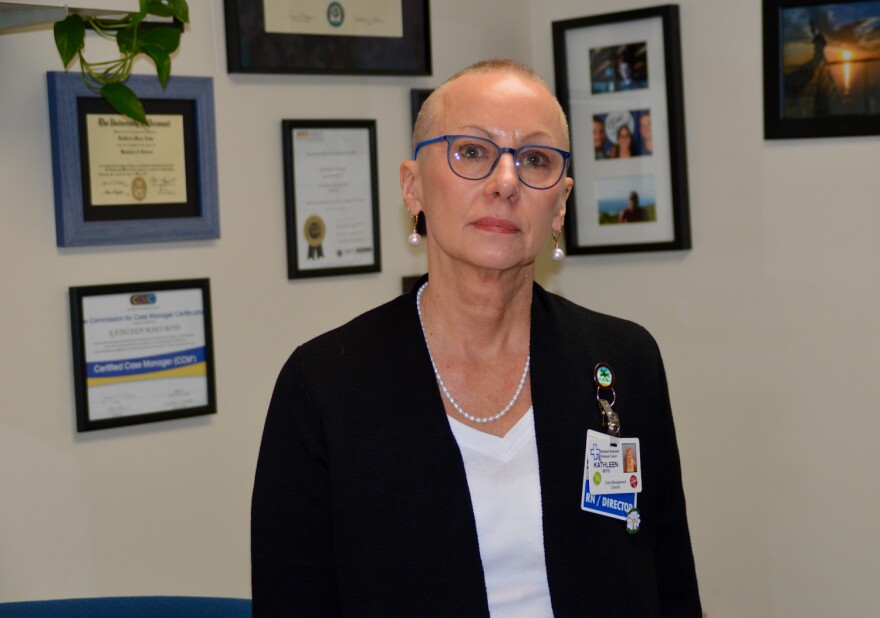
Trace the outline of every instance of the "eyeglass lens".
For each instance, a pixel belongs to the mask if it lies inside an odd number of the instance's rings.
[[[495,143],[487,139],[465,136],[458,136],[448,142],[448,164],[457,175],[470,180],[480,180],[490,174],[500,157],[501,151]],[[564,155],[552,148],[539,146],[527,146],[516,151],[515,156],[515,164],[518,177],[524,183],[534,188],[548,188],[557,183],[562,174],[565,163]]]

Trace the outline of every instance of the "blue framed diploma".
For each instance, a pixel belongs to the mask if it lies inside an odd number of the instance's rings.
[[[216,404],[209,279],[182,280],[70,287],[70,298],[77,424],[77,431],[81,432],[216,413]]]
[[[79,74],[50,71],[47,75],[48,86],[56,221],[56,239],[58,247],[214,239],[220,237],[213,86],[212,78],[173,76],[163,91],[157,77],[131,76],[127,83],[138,95],[144,104],[150,126],[143,126],[114,112],[100,96],[87,88]]]

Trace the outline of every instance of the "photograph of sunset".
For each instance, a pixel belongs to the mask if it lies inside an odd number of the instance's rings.
[[[880,112],[880,0],[859,2],[847,2],[783,9],[781,24],[783,73],[783,117],[790,118],[875,114]]]

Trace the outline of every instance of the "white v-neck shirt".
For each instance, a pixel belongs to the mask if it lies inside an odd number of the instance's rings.
[[[543,537],[541,498],[533,411],[532,407],[504,437],[498,437],[467,426],[453,417],[447,417],[463,458],[476,524],[480,554],[484,572],[491,618],[540,618],[553,616],[547,579]]]

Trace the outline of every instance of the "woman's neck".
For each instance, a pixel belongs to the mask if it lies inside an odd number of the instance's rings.
[[[534,267],[530,266],[512,271],[479,271],[472,269],[451,274],[430,272],[430,283],[422,296],[422,313],[426,334],[439,349],[456,354],[466,353],[481,356],[528,349]]]

